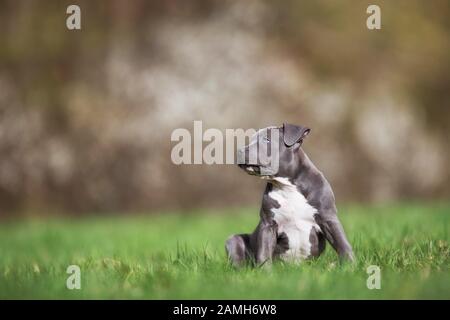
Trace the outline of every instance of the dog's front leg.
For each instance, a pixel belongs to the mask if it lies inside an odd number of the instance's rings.
[[[319,215],[316,219],[324,234],[326,238],[338,254],[341,260],[354,261],[354,256],[351,245],[348,241],[341,223],[335,214],[325,214]]]
[[[255,257],[257,266],[268,266],[271,264],[277,242],[277,227],[276,223],[272,220],[267,220],[266,222],[263,218],[260,222],[255,232],[256,238],[256,253]]]

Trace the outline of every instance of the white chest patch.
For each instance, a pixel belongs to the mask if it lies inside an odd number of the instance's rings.
[[[314,216],[318,211],[307,202],[306,198],[298,191],[295,185],[291,184],[287,178],[274,178],[279,183],[274,183],[272,191],[269,192],[269,197],[275,200],[279,203],[280,207],[271,209],[274,215],[274,219],[278,225],[278,233],[284,232],[287,236],[289,240],[289,249],[280,256],[283,260],[298,261],[305,259],[311,255],[311,251],[310,234],[313,227],[320,232],[320,227],[315,223]]]

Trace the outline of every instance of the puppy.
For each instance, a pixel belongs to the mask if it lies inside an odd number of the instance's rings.
[[[341,259],[353,261],[354,257],[352,249],[337,215],[334,195],[330,185],[323,175],[315,166],[300,146],[311,130],[307,127],[285,124],[281,127],[269,127],[259,130],[251,139],[250,143],[238,151],[238,166],[249,174],[268,180],[262,199],[259,223],[253,233],[231,235],[225,245],[228,258],[234,266],[240,266],[246,263],[252,263],[258,266],[271,263],[273,259],[278,258],[287,261],[299,261],[313,257],[317,257],[324,251],[327,240],[335,250]]]

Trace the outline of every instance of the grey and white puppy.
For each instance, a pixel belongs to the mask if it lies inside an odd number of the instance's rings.
[[[228,257],[234,266],[238,266],[248,263],[259,265],[268,264],[276,257],[286,261],[299,261],[312,257],[318,257],[323,251],[327,240],[342,259],[353,261],[354,257],[351,246],[347,239],[342,226],[338,218],[334,195],[330,185],[322,173],[318,170],[307,156],[301,147],[304,139],[310,132],[309,128],[285,123],[282,127],[269,127],[258,131],[252,138],[249,144],[238,151],[238,165],[249,174],[268,180],[263,196],[259,223],[253,233],[232,235],[226,242],[226,249]],[[268,152],[274,149],[278,152]]]

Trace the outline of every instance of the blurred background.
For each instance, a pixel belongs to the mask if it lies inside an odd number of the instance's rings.
[[[63,213],[77,214],[152,211],[200,207],[209,208],[259,204],[264,182],[248,176],[232,165],[174,165],[170,159],[172,131],[177,128],[193,129],[193,120],[203,120],[203,128],[259,128],[288,122],[312,127],[312,133],[305,142],[304,149],[332,184],[338,202],[377,202],[447,200],[450,194],[449,158],[450,114],[450,1],[252,1],[111,0],[89,1],[0,1],[0,215]],[[66,7],[75,3],[81,7],[81,30],[69,31],[66,27]],[[366,27],[368,4],[381,6],[382,29],[370,31]]]

